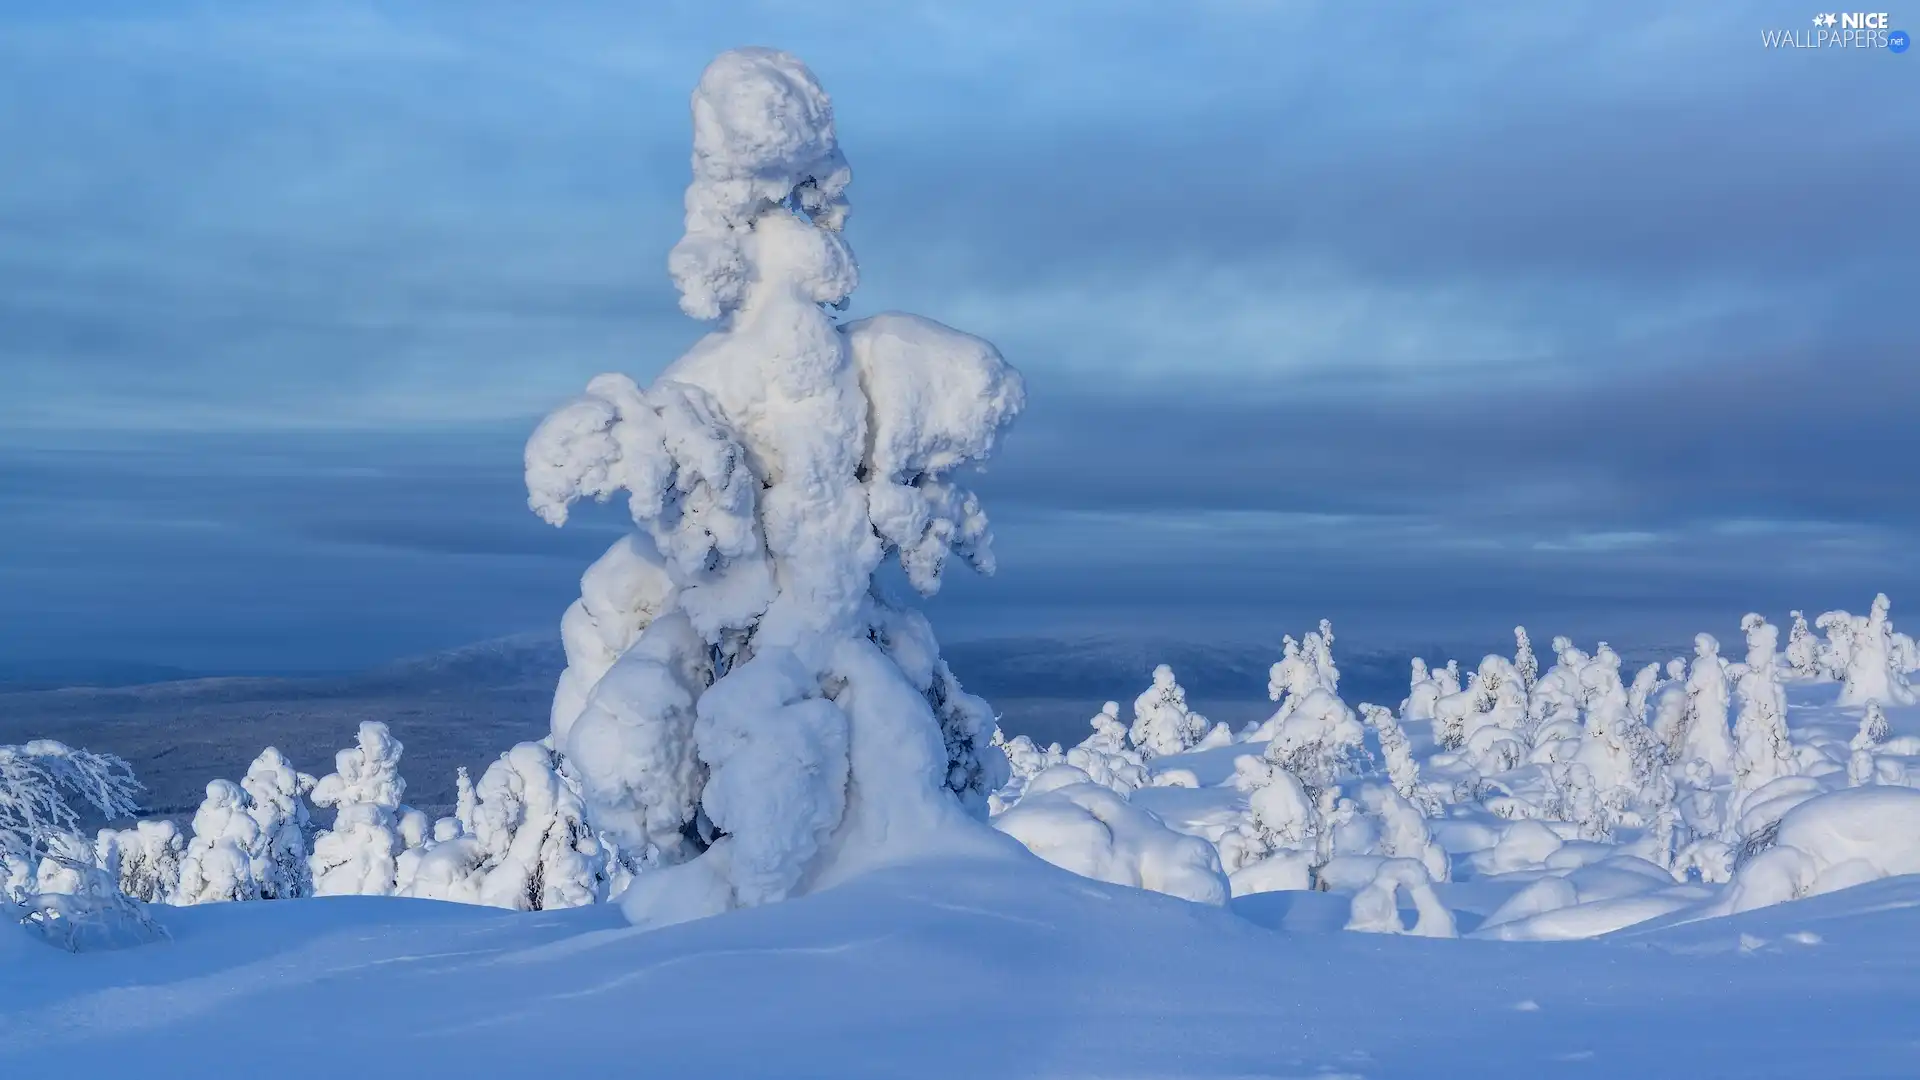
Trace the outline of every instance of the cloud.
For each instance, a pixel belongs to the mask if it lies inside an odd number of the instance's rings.
[[[856,177],[851,235],[864,270],[855,310],[912,309],[994,339],[1032,378],[1032,408],[981,486],[1001,531],[1002,578],[955,581],[936,609],[963,634],[1149,619],[1194,629],[1339,614],[1389,633],[1424,619],[1676,620],[1784,598],[1816,607],[1858,588],[1914,585],[1916,382],[1901,314],[1920,277],[1920,254],[1888,220],[1920,178],[1920,140],[1897,112],[1908,72],[1870,56],[1776,56],[1757,47],[1765,12],[1635,3],[1434,5],[1273,3],[981,5],[570,4],[533,18],[518,4],[250,8],[11,6],[0,20],[0,238],[0,639],[88,643],[99,633],[201,635],[209,655],[270,633],[345,657],[549,624],[619,515],[553,533],[524,514],[517,456],[530,420],[604,369],[650,377],[702,331],[678,313],[663,271],[685,176],[685,93],[711,53],[750,38],[797,50],[833,90]]]

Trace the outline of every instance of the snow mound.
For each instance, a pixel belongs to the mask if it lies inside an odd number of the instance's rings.
[[[1224,905],[1232,894],[1214,847],[1202,839],[1170,830],[1160,819],[1106,787],[1084,780],[1085,774],[1069,766],[1056,766],[1035,777],[1019,805],[993,819],[992,824],[1050,863],[1095,880],[1138,887],[1205,904]]]
[[[1724,897],[1709,910],[1716,915],[1736,913],[1837,890],[1895,875],[1920,874],[1920,792],[1910,788],[1867,786],[1832,792],[1800,803],[1780,818],[1774,844],[1738,869]]]

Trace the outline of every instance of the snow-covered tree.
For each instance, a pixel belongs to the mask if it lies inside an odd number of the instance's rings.
[[[253,815],[249,795],[238,785],[226,780],[213,780],[205,788],[205,798],[192,820],[192,829],[173,902],[180,905],[256,899],[261,895],[260,871],[268,868],[267,841]]]
[[[693,95],[694,150],[684,235],[668,259],[684,312],[718,326],[644,390],[625,375],[604,375],[538,426],[525,451],[530,506],[551,524],[563,524],[574,500],[625,494],[636,529],[589,571],[562,627],[570,665],[553,702],[553,743],[578,772],[592,820],[662,868],[640,876],[626,896],[629,915],[648,923],[778,900],[849,867],[924,848],[932,834],[990,843],[973,830],[1007,775],[989,708],[954,681],[924,618],[879,593],[873,574],[891,556],[922,595],[937,590],[950,553],[990,573],[990,530],[978,500],[953,474],[986,458],[1023,403],[1022,381],[989,343],[929,321],[898,313],[836,323],[857,281],[856,261],[842,237],[849,177],[828,97],[801,61],[770,49],[728,51],[709,65]]]
[[[1266,760],[1300,778],[1310,791],[1319,791],[1332,786],[1342,777],[1366,765],[1369,757],[1364,744],[1365,731],[1352,710],[1336,696],[1324,690],[1315,690],[1277,726],[1265,752]]]
[[[1512,663],[1521,683],[1524,697],[1530,697],[1538,678],[1539,672],[1538,660],[1532,648],[1526,629],[1522,626],[1516,626],[1514,632],[1516,639],[1516,652]]]
[[[456,806],[453,824],[448,831],[452,835],[468,835],[472,833],[477,810],[477,794],[466,766],[458,766],[456,772]]]
[[[1835,681],[1844,680],[1851,663],[1855,628],[1865,623],[1844,610],[1832,610],[1817,616],[1814,625],[1824,633],[1824,640],[1819,644],[1818,661],[1822,676]]]
[[[1731,774],[1733,762],[1733,745],[1728,721],[1729,693],[1725,663],[1719,654],[1719,644],[1711,634],[1701,633],[1695,637],[1695,658],[1689,670],[1686,683],[1687,703],[1686,718],[1677,749],[1679,760],[1700,760],[1706,762],[1716,775]]]
[[[1435,704],[1445,693],[1439,680],[1430,672],[1423,658],[1416,657],[1412,659],[1409,695],[1400,705],[1401,716],[1407,721],[1432,721]]]
[[[1397,794],[1427,817],[1439,813],[1439,803],[1421,786],[1419,765],[1412,752],[1410,742],[1403,728],[1390,709],[1380,706],[1364,703],[1358,708],[1367,725],[1375,731],[1381,750],[1388,779]]]
[[[1635,721],[1644,725],[1651,725],[1653,718],[1649,713],[1649,707],[1660,680],[1660,666],[1656,663],[1649,663],[1638,671],[1628,691],[1628,711]]]
[[[1810,629],[1802,611],[1793,609],[1790,613],[1791,623],[1785,655],[1787,665],[1793,677],[1803,679],[1819,678],[1823,673],[1820,663],[1820,642]]]
[[[1143,755],[1128,745],[1129,731],[1119,720],[1117,703],[1108,701],[1090,721],[1091,735],[1064,754],[1065,763],[1080,769],[1095,783],[1105,786],[1124,796],[1150,783]]]
[[[1860,725],[1849,745],[1848,779],[1851,786],[1861,786],[1877,782],[1875,753],[1887,739],[1890,729],[1882,708],[1877,701],[1869,701],[1865,707]]]
[[[1247,755],[1236,759],[1232,785],[1247,797],[1247,812],[1240,822],[1217,842],[1223,867],[1230,874],[1284,849],[1313,851],[1322,826],[1314,799],[1296,775],[1267,761]]]
[[[563,772],[560,756],[543,743],[521,743],[490,765],[476,788],[477,805],[474,835],[485,851],[486,878],[478,893],[482,903],[521,910],[542,910],[587,905],[607,895],[607,853],[587,823],[584,802]]]
[[[1776,779],[1795,772],[1786,718],[1787,700],[1778,676],[1776,647],[1779,630],[1757,613],[1748,613],[1741,622],[1749,646],[1745,663],[1740,666],[1736,686],[1740,704],[1734,727],[1735,750],[1733,768],[1738,790],[1754,792]]]
[[[1151,686],[1137,698],[1134,704],[1134,718],[1130,733],[1131,742],[1144,759],[1181,753],[1197,744],[1208,731],[1206,718],[1188,708],[1184,692],[1170,667],[1162,663],[1154,669]]]
[[[169,903],[179,885],[183,861],[186,854],[186,839],[170,819],[139,820],[126,830],[102,829],[96,841],[96,864],[116,875],[121,891],[127,896],[148,903]]]
[[[368,720],[359,725],[355,746],[336,753],[336,771],[318,780],[310,793],[314,805],[337,808],[333,827],[315,837],[309,861],[314,895],[387,895],[394,891],[396,880],[395,857],[406,847],[402,832],[402,799],[406,785],[397,768],[404,748],[383,723]]]
[[[312,894],[311,868],[308,863],[314,827],[305,800],[317,783],[316,777],[296,771],[278,749],[269,746],[253,761],[241,783],[249,801],[248,812],[258,826],[264,846],[258,877],[262,899],[296,898]]]
[[[1852,630],[1847,636],[1850,646],[1843,677],[1844,683],[1839,699],[1841,705],[1860,706],[1871,700],[1887,705],[1910,705],[1919,700],[1908,681],[1904,666],[1896,661],[1890,613],[1890,602],[1886,594],[1877,594],[1866,620],[1853,620]]]
[[[75,748],[52,740],[35,740],[24,744],[0,746],[0,901],[22,901],[31,897],[38,868],[49,856],[58,861],[65,856],[52,849],[76,834],[80,815],[73,804],[77,801],[108,818],[128,817],[136,811],[139,786],[124,759]]]

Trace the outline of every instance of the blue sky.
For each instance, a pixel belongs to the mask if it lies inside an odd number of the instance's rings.
[[[732,44],[772,44],[801,54],[833,93],[855,180],[850,237],[864,268],[853,313],[908,309],[990,337],[1030,376],[1032,408],[981,485],[999,526],[1000,577],[952,582],[935,615],[950,636],[1101,633],[1275,637],[1327,613],[1361,641],[1479,640],[1513,623],[1633,641],[1708,627],[1730,638],[1741,610],[1920,602],[1920,375],[1915,372],[1920,60],[1879,51],[1768,53],[1761,29],[1801,26],[1813,12],[1784,4],[1004,4],[86,4],[13,2],[0,19],[0,656],[145,660],[209,670],[334,669],[552,623],[618,522],[607,516],[555,533],[524,511],[518,448],[536,417],[606,369],[651,376],[701,332],[677,312],[663,267],[687,173],[686,96],[707,58]]]

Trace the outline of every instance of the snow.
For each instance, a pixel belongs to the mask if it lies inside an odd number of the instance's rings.
[[[685,232],[667,260],[685,312],[714,326],[649,386],[611,372],[544,418],[525,447],[528,507],[559,526],[577,500],[624,496],[633,527],[588,568],[559,625],[565,658],[542,739],[514,744],[474,781],[460,769],[455,813],[435,821],[404,803],[400,740],[374,720],[317,780],[268,747],[238,782],[211,780],[187,835],[159,820],[83,837],[73,799],[113,818],[131,812],[136,787],[124,762],[46,741],[0,748],[0,1063],[9,1075],[205,1075],[204,1046],[279,1076],[574,1074],[635,1066],[664,1075],[993,1076],[1497,1075],[1554,1071],[1755,1076],[1909,1072],[1917,1043],[1903,1022],[1920,1002],[1920,732],[1912,678],[1920,652],[1878,595],[1867,616],[1794,614],[1783,659],[1777,626],[1748,613],[1741,663],[1702,632],[1689,660],[1643,666],[1627,685],[1618,651],[1557,636],[1544,674],[1527,632],[1469,669],[1414,660],[1401,711],[1342,698],[1331,622],[1283,642],[1267,681],[1274,712],[1237,732],[1192,710],[1170,665],[1160,664],[1126,720],[1110,701],[1071,749],[1006,736],[989,703],[963,690],[925,618],[876,576],[889,559],[919,596],[937,593],[951,557],[991,573],[992,529],[963,472],[986,461],[1025,403],[1025,384],[987,341],[902,313],[841,323],[859,268],[843,236],[850,176],[828,96],[800,60],[772,49],[722,53],[694,89]],[[317,832],[307,802],[334,814]]]
[[[1903,1075],[1912,1065],[1911,1016],[1920,1003],[1920,879],[1896,879],[1730,918],[1638,929],[1616,938],[1542,945],[1344,933],[1345,901],[1317,893],[1252,895],[1221,909],[1087,880],[1028,859],[908,863],[790,902],[643,933],[626,927],[610,907],[525,914],[392,898],[343,898],[158,910],[173,940],[147,948],[72,957],[13,934],[0,939],[0,1072],[12,1075],[205,1075],[206,1058],[182,1048],[216,1046],[231,1060],[270,1061],[276,1076],[595,1074],[624,1059],[660,1075],[821,1077],[1306,1076],[1429,1077],[1439,1075]],[[661,1038],[658,1033],[704,1031],[726,1016],[721,1038]],[[351,1014],[351,1038],[334,1024],[287,1021]],[[957,1040],[956,1014],[979,1034]]]
[[[1204,904],[1224,904],[1231,893],[1214,847],[1202,839],[1173,831],[1148,811],[1135,806],[1110,789],[1083,779],[1085,774],[1069,766],[1059,766],[1037,776],[1019,806],[994,818],[994,825],[1049,862],[1095,880],[1133,886]]]

